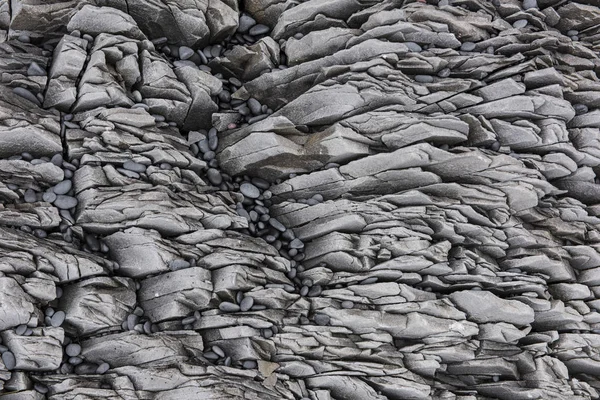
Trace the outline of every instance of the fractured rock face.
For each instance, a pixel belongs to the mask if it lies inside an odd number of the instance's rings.
[[[0,3],[0,391],[8,398],[206,399],[562,399],[591,400],[599,397],[600,271],[600,145],[598,61],[599,10],[594,2],[524,1],[261,0],[61,1],[14,0]]]

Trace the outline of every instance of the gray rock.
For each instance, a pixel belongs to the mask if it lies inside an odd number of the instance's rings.
[[[260,191],[257,187],[250,183],[246,182],[241,185],[240,186],[240,192],[245,196],[251,199],[255,199],[259,197],[260,195]]]
[[[62,195],[57,195],[57,197],[55,201],[54,200],[54,205],[60,209],[62,209],[67,210],[77,206],[78,202],[79,201],[75,198],[70,196]]]
[[[487,291],[470,291],[453,292],[449,297],[456,305],[460,309],[467,313],[468,318],[479,323],[494,322],[502,322],[511,323],[520,326],[529,325],[534,319],[534,312],[530,307],[516,300],[508,300],[502,299]]]

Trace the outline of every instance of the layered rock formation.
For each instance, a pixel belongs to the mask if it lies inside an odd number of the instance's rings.
[[[304,399],[318,400],[423,399],[598,399],[600,389],[600,100],[600,8],[592,2],[443,0],[174,1],[52,1],[0,1],[0,355],[0,393],[5,399]]]

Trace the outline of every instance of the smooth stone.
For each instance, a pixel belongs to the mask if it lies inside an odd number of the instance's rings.
[[[218,360],[219,358],[219,357],[216,353],[212,351],[208,351],[208,352],[203,353],[203,355],[206,359],[211,360]]]
[[[13,93],[30,101],[39,106],[41,106],[41,102],[39,100],[32,92],[27,89],[19,87],[15,87],[14,89],[13,87]]]
[[[228,312],[236,312],[240,311],[240,306],[236,304],[229,302],[222,302],[219,304],[219,308],[221,311]]]
[[[33,203],[37,201],[37,199],[36,192],[31,189],[27,189],[24,194],[24,201],[27,203]]]
[[[196,320],[195,316],[189,316],[191,317],[187,317],[182,320],[182,325],[187,325],[192,324],[197,321]]]
[[[186,60],[192,57],[195,53],[196,52],[192,49],[186,46],[180,46],[179,49],[179,58],[182,60]]]
[[[237,87],[241,87],[243,84],[240,80],[234,77],[230,78],[229,77],[229,82],[233,85]]]
[[[46,76],[47,74],[46,70],[38,64],[36,62],[32,62],[29,66],[27,70],[27,75],[30,76]]]
[[[243,362],[242,365],[244,369],[253,369],[257,368],[257,362],[253,360],[247,360]]]
[[[300,295],[304,297],[307,296],[310,290],[311,289],[307,286],[303,286],[300,291]]]
[[[72,186],[72,181],[70,180],[63,180],[63,181],[54,186],[52,189],[53,192],[58,195],[64,195],[68,193],[71,190]]]
[[[247,33],[252,26],[256,25],[256,21],[250,16],[246,14],[242,14],[239,19],[239,23],[237,31],[241,33]]]
[[[27,329],[27,325],[20,325],[15,329],[15,333],[18,335],[24,335]]]
[[[293,249],[300,249],[304,248],[304,244],[300,239],[296,238],[290,242],[289,247]]]
[[[473,42],[465,42],[461,45],[460,50],[463,51],[469,52],[475,50],[476,46],[477,45]]]
[[[74,357],[78,356],[81,352],[81,347],[80,345],[75,343],[70,343],[72,344],[67,345],[65,349],[65,352],[68,356],[73,357]]]
[[[322,314],[316,314],[314,317],[314,322],[318,325],[325,326],[323,325],[328,325],[330,321],[330,317],[328,315]]]
[[[434,79],[432,76],[428,75],[416,75],[414,78],[415,81],[421,83],[433,83]]]
[[[520,29],[525,27],[528,25],[528,21],[525,19],[522,19],[518,20],[513,23],[513,27],[517,29]]]
[[[215,345],[216,346],[212,346],[212,351],[220,357],[225,357],[225,353],[220,347]]]
[[[15,357],[13,353],[9,351],[4,351],[6,352],[3,352],[1,357],[4,364],[7,369],[10,370],[14,369],[16,366],[16,361]]]
[[[208,132],[208,145],[209,149],[214,151],[216,150],[218,146],[218,142],[217,129],[213,127]]]
[[[269,32],[270,30],[271,29],[267,26],[262,24],[258,24],[249,29],[248,33],[253,36],[256,36],[265,34]]]
[[[54,313],[54,314],[51,318],[51,323],[52,327],[60,327],[63,323],[65,319],[66,315],[64,311],[58,311]]]
[[[96,372],[98,374],[103,374],[109,370],[110,368],[109,364],[107,363],[102,363],[97,367]]]
[[[240,307],[239,305],[241,311],[245,312],[250,310],[254,304],[254,299],[251,297],[244,297],[240,303]]]
[[[281,232],[285,232],[286,231],[286,227],[280,222],[276,219],[275,218],[271,218],[269,221],[269,224],[274,228]]]
[[[61,154],[56,154],[51,158],[50,162],[55,165],[59,167],[61,167],[62,166],[63,158]]]
[[[422,51],[423,50],[421,46],[418,44],[414,42],[405,42],[404,45],[412,52],[413,52],[417,53]]]
[[[350,301],[346,300],[348,301],[344,301],[341,303],[341,307],[347,309],[352,309],[354,307],[354,303],[351,301]]]
[[[127,170],[136,172],[138,173],[142,173],[146,171],[147,167],[143,164],[131,161],[126,161],[128,162],[123,163],[123,168],[127,169]]]
[[[322,288],[320,285],[316,285],[312,287],[311,287],[307,295],[309,296],[307,297],[315,297],[319,296],[322,292]]]
[[[212,184],[217,186],[221,184],[223,181],[222,177],[220,173],[217,169],[213,168],[209,168],[207,172],[207,177],[211,183]]]
[[[77,206],[78,202],[76,198],[69,196],[62,195],[58,195],[56,200],[55,200],[53,204],[58,208],[65,210],[67,210]]]
[[[252,114],[256,116],[261,114],[262,112],[262,105],[256,99],[252,98],[248,99],[247,104],[248,107],[252,113]]]
[[[222,47],[221,45],[216,44],[212,46],[211,51],[211,55],[215,58],[220,56],[221,55]]]
[[[246,197],[252,199],[257,199],[260,195],[260,191],[257,187],[250,183],[246,182],[245,182],[240,185],[240,192]]]
[[[537,0],[524,0],[522,6],[524,10],[532,9],[537,9],[538,7]]]
[[[270,187],[270,183],[267,181],[261,178],[252,178],[252,184],[253,184],[259,188],[265,190],[269,188]]]

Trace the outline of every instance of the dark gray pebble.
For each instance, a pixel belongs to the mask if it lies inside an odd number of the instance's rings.
[[[221,302],[219,305],[219,309],[224,312],[235,312],[240,311],[240,306],[236,304],[229,302]]]
[[[278,219],[272,218],[269,220],[269,224],[274,228],[281,232],[285,232],[286,231],[286,227],[277,220]]]
[[[330,317],[324,314],[316,314],[314,317],[314,322],[318,325],[324,326],[329,324],[330,320]]]
[[[253,36],[257,36],[265,34],[269,32],[270,30],[271,29],[267,26],[262,24],[258,24],[249,29],[248,33]]]
[[[211,184],[218,186],[219,185],[223,182],[222,176],[218,170],[214,168],[210,168],[207,172],[207,176]]]

